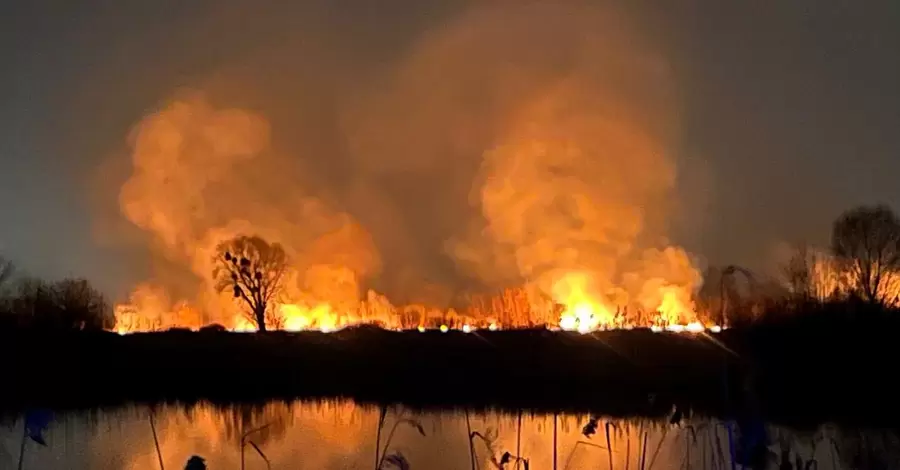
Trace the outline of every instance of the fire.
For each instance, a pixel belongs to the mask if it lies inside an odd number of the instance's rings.
[[[705,331],[706,327],[697,320],[697,315],[690,300],[690,293],[677,286],[666,285],[659,287],[651,298],[660,298],[659,303],[654,310],[654,314],[644,318],[631,317],[617,308],[611,306],[609,301],[599,300],[603,297],[589,294],[590,276],[585,273],[568,273],[553,285],[554,300],[564,307],[559,320],[559,329],[584,333],[600,329],[627,328],[654,326],[674,332],[686,331],[695,332]]]
[[[589,276],[583,273],[571,273],[564,276],[561,280],[554,284],[553,293],[555,301],[565,307],[560,317],[559,328],[566,330],[574,330],[584,333],[598,329],[613,326],[614,316],[607,307],[602,304],[595,298],[589,295],[587,291],[587,286],[589,282]]]
[[[350,193],[329,195],[306,168],[272,137],[273,126],[263,114],[247,109],[217,107],[201,93],[182,96],[141,120],[131,135],[131,173],[118,192],[119,209],[127,220],[150,236],[152,255],[164,261],[153,279],[170,289],[140,285],[130,300],[116,308],[117,332],[154,331],[176,327],[196,330],[213,323],[232,331],[256,331],[257,326],[240,299],[223,291],[215,274],[220,243],[250,234],[282,247],[289,266],[278,279],[280,291],[266,305],[266,328],[275,330],[331,332],[351,325],[374,324],[387,329],[464,330],[547,327],[586,333],[601,329],[649,327],[672,331],[701,331],[690,297],[703,281],[689,253],[671,244],[660,230],[676,179],[676,165],[668,150],[668,110],[629,105],[630,92],[638,105],[664,102],[667,95],[655,96],[667,82],[666,74],[638,55],[623,52],[612,44],[603,49],[617,69],[624,67],[636,78],[653,78],[647,89],[621,89],[595,61],[596,54],[586,54],[565,80],[551,80],[504,106],[485,127],[495,133],[463,149],[460,155],[478,156],[465,180],[454,181],[452,195],[469,185],[468,209],[459,220],[442,220],[439,236],[446,254],[462,278],[435,271],[413,226],[394,225],[410,216],[377,190],[396,175],[380,173],[391,169],[377,162],[377,172],[353,182]],[[429,291],[431,275],[451,289],[467,284],[498,295],[483,298],[461,299]],[[380,285],[391,295],[424,294],[408,305],[396,304],[367,286]],[[361,156],[377,152],[385,132],[376,127],[377,141],[358,149],[356,139],[348,139]],[[441,125],[418,140],[456,135],[452,126]],[[389,155],[408,148],[408,128],[404,124],[399,148],[387,148]],[[437,165],[434,175],[436,185],[448,177],[444,165]],[[478,118],[483,111],[460,112],[463,122]],[[191,292],[186,299],[169,298],[175,292]],[[411,162],[430,152],[417,149]],[[383,108],[372,123],[383,124]],[[456,212],[447,200],[448,215]],[[519,283],[498,293],[492,290]],[[435,221],[444,214],[433,210]]]
[[[332,310],[331,306],[327,304],[321,304],[317,305],[312,308],[304,308],[303,306],[295,304],[283,304],[279,306],[279,310],[284,322],[284,329],[288,331],[301,331],[315,328],[326,332],[335,330],[338,325],[338,319],[336,314]]]
[[[394,306],[383,296],[371,291],[351,309],[346,302],[282,302],[273,305],[267,323],[268,328],[294,332],[306,331],[333,332],[349,326],[364,324],[374,324],[384,328],[396,330],[407,329],[474,332],[482,328],[491,331],[540,326],[585,334],[599,330],[649,327],[655,331],[695,333],[718,329],[715,325],[702,323],[690,302],[690,294],[672,286],[660,287],[655,296],[661,303],[648,315],[636,310],[615,307],[610,300],[593,292],[591,276],[584,272],[570,272],[560,277],[553,287],[553,298],[540,300],[528,295],[526,289],[508,290],[493,301],[474,304],[464,311],[430,309],[423,305]],[[116,331],[121,334],[181,328],[196,330],[215,322],[205,321],[199,309],[185,301],[170,303],[162,290],[143,284],[133,294],[130,302],[115,306]],[[216,317],[225,320],[223,327],[233,332],[253,332],[258,329],[251,317],[242,313],[239,301],[233,301],[226,315]],[[536,322],[542,318],[551,318],[550,321]],[[508,318],[503,324],[497,318]]]

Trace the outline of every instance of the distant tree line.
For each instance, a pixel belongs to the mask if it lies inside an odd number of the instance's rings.
[[[811,313],[826,307],[830,311],[846,311],[853,305],[859,306],[870,312],[877,311],[888,312],[900,308],[900,220],[889,206],[879,204],[855,207],[840,214],[832,223],[830,240],[827,246],[817,248],[803,242],[794,246],[790,257],[781,267],[778,278],[766,278],[739,267],[711,268],[704,277],[704,285],[698,299],[703,312],[716,321],[730,324],[754,322],[769,316],[801,311]]]
[[[0,328],[37,328],[47,330],[92,330],[111,329],[115,323],[112,307],[103,294],[93,287],[87,280],[79,278],[69,278],[51,282],[27,276],[17,277],[13,263],[7,259],[0,257]]]
[[[796,297],[809,300],[854,300],[886,307],[894,307],[900,304],[900,219],[887,205],[858,206],[841,214],[833,223],[830,244],[826,250],[815,250],[806,245],[797,246],[791,259],[783,269],[791,293]]]

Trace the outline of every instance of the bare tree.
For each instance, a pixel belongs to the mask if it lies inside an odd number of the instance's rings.
[[[213,275],[220,292],[231,291],[236,299],[240,299],[248,310],[252,320],[256,323],[259,331],[266,332],[266,315],[270,304],[280,290],[287,265],[285,250],[277,243],[271,244],[259,236],[239,236],[218,245],[216,263]]]
[[[53,284],[51,288],[57,319],[61,326],[72,329],[84,330],[88,329],[95,330],[112,328],[115,324],[115,320],[112,314],[111,306],[102,293],[96,289],[85,279],[64,279]]]
[[[18,290],[10,303],[12,313],[19,315],[24,321],[41,328],[87,330],[96,330],[113,327],[115,322],[110,305],[102,294],[83,279],[66,279],[52,283],[32,278],[24,278],[18,282]]]
[[[797,298],[804,300],[810,299],[813,295],[814,289],[814,260],[806,244],[801,243],[795,247],[791,256],[787,263],[782,268],[782,273],[789,289],[791,294]]]
[[[884,205],[857,207],[844,213],[834,222],[831,241],[833,254],[841,261],[855,283],[854,289],[864,300],[875,303],[882,303],[893,300],[888,295],[887,288],[900,267],[900,222],[892,210]]]
[[[14,271],[14,267],[13,262],[0,255],[0,288],[4,287],[11,278]]]
[[[16,291],[11,302],[11,308],[12,312],[29,322],[38,324],[42,326],[47,326],[52,325],[53,312],[55,312],[55,305],[52,292],[53,292],[52,286],[45,281],[31,277],[25,277],[18,280],[16,284]]]
[[[735,276],[738,274],[742,276],[746,282],[749,291],[748,296],[752,299],[758,286],[755,278],[752,272],[739,266],[729,265],[722,271],[720,281],[720,289],[721,309],[720,316],[721,326],[728,326],[733,319],[735,307],[744,302]]]
[[[0,256],[0,314],[7,314],[12,312],[12,298],[8,289],[9,282],[14,272],[14,266],[12,262],[4,257]]]

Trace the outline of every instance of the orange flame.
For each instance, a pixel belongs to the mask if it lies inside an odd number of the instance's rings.
[[[273,305],[267,327],[287,331],[309,331],[332,332],[352,325],[373,324],[389,329],[451,329],[471,332],[478,329],[525,328],[541,324],[550,328],[587,333],[598,330],[623,328],[648,327],[661,331],[698,333],[714,326],[700,321],[690,302],[689,294],[674,286],[659,287],[660,304],[649,315],[639,312],[631,314],[590,291],[590,276],[582,271],[564,274],[553,286],[553,298],[548,302],[533,302],[527,295],[513,296],[508,292],[503,296],[517,304],[511,307],[530,315],[511,317],[504,325],[496,320],[504,314],[496,309],[509,308],[501,302],[492,302],[493,306],[472,305],[462,315],[451,309],[446,310],[430,309],[422,305],[394,306],[382,296],[372,291],[354,308],[335,308],[338,303],[320,302],[310,304],[285,302]],[[209,324],[198,309],[183,301],[170,305],[161,290],[142,285],[136,291],[131,302],[115,306],[116,330],[121,334],[181,328],[197,330]],[[241,313],[240,305],[235,301],[223,327],[234,332],[253,332],[258,328],[249,317]],[[553,309],[557,316],[541,310],[547,308]],[[553,318],[540,324],[536,318]]]

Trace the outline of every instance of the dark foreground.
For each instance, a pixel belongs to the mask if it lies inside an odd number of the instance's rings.
[[[57,333],[21,331],[0,333],[0,351],[7,360],[0,395],[0,411],[12,411],[29,406],[72,408],[111,406],[128,402],[189,401],[240,402],[279,399],[349,397],[361,402],[402,402],[411,406],[457,406],[594,412],[612,415],[665,415],[675,403],[691,406],[696,412],[723,415],[739,414],[749,408],[748,396],[757,397],[768,420],[796,425],[813,425],[827,421],[878,426],[900,423],[900,401],[895,373],[898,348],[894,320],[867,326],[832,320],[811,325],[801,322],[729,330],[717,335],[661,334],[643,330],[600,332],[588,335],[537,330],[458,332],[392,332],[362,327],[331,334],[278,332],[261,335],[219,332],[165,332],[121,336],[111,333]]]

